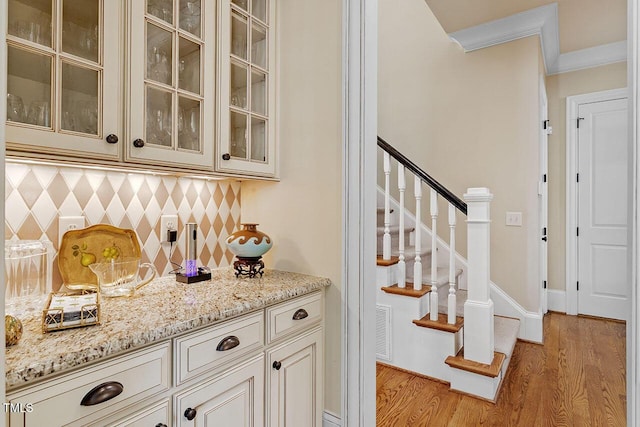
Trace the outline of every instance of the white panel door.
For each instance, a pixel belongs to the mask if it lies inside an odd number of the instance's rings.
[[[629,319],[630,309],[631,282],[629,276],[627,230],[629,220],[627,212],[628,194],[628,166],[629,146],[627,138],[627,99],[617,99],[579,105],[578,156],[578,284],[578,313],[625,320]]]

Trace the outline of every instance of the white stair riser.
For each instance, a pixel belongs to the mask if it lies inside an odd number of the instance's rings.
[[[490,377],[473,373],[455,368],[450,368],[450,388],[454,390],[483,398],[491,401],[495,401],[504,374],[501,370],[497,377]],[[504,367],[509,366],[505,362]]]

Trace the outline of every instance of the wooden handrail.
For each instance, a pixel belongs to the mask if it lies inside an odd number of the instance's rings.
[[[467,215],[467,204],[419,167],[378,135],[377,140],[377,145],[398,161],[435,191],[465,215]]]

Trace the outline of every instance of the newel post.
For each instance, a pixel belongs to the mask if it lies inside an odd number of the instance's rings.
[[[491,364],[494,356],[494,307],[490,295],[490,203],[493,197],[488,188],[469,188],[464,196],[464,200],[467,204],[467,247],[468,270],[467,299],[464,306],[464,358],[484,364]]]

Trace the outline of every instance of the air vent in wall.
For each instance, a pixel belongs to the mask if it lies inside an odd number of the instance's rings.
[[[391,306],[377,305],[376,308],[376,355],[377,359],[382,360],[391,361]]]

